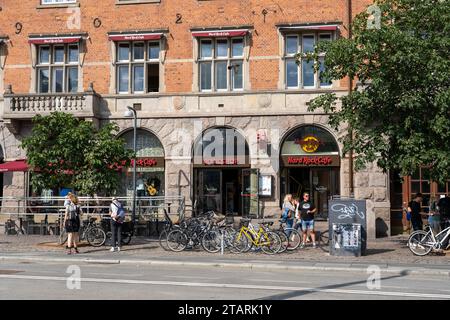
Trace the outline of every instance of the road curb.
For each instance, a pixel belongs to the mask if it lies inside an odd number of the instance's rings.
[[[118,259],[96,259],[79,257],[75,258],[57,258],[41,257],[19,256],[0,256],[0,261],[18,261],[55,262],[83,263],[92,264],[126,264],[143,265],[166,266],[179,266],[202,267],[232,268],[251,269],[287,270],[296,271],[306,270],[313,271],[329,271],[356,272],[368,273],[367,267],[341,267],[335,266],[331,263],[327,266],[323,266],[324,262],[320,262],[321,266],[284,265],[269,263],[239,263],[209,262],[172,261],[162,260],[140,260]],[[406,268],[393,266],[387,267],[380,267],[380,272],[384,273],[408,275],[437,275],[450,277],[450,271],[447,269]],[[371,264],[376,266],[376,263]]]

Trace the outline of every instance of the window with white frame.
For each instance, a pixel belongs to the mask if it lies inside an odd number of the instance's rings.
[[[228,91],[243,90],[244,86],[243,68],[244,48],[244,39],[242,38],[208,38],[199,40],[199,87],[201,91]]]
[[[116,83],[117,93],[138,93],[159,92],[160,78],[160,41],[131,41],[129,42],[117,42],[116,45]]]
[[[62,93],[69,92],[73,93],[78,91],[79,57],[79,46],[77,42],[73,44],[65,44],[43,45],[37,46],[37,63],[36,67],[37,73],[37,93]]]
[[[43,0],[40,2],[44,5],[49,4],[68,4],[75,3],[78,1],[76,0]]]
[[[319,56],[320,68],[319,73],[314,70],[315,61],[307,61],[305,54],[313,52],[316,45],[319,41],[332,41],[333,37],[333,33],[315,32],[307,32],[299,34],[285,34],[285,48],[284,52],[285,66],[285,82],[286,88],[298,89],[302,88],[307,89],[324,88],[331,87],[332,83],[321,79],[321,75],[325,70],[323,64],[325,53],[321,53]],[[298,64],[296,62],[296,54],[302,54],[302,58]]]

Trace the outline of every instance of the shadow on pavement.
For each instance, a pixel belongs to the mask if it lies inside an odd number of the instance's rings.
[[[330,289],[337,289],[346,287],[354,285],[367,283],[367,280],[361,280],[359,281],[349,282],[347,283],[337,284],[315,288],[308,290],[303,290],[293,291],[285,293],[264,297],[256,300],[284,300],[299,297],[318,292],[318,291]],[[402,271],[399,275],[395,275],[381,278],[380,281],[398,278],[400,278],[408,275],[409,271]]]

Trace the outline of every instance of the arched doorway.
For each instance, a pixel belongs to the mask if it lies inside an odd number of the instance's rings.
[[[136,186],[137,196],[160,196],[164,195],[165,185],[165,169],[164,148],[157,136],[148,130],[142,129],[137,129],[136,147],[137,151],[136,169]],[[132,166],[121,173],[121,182],[119,191],[119,195],[132,197],[133,193],[133,170]],[[118,137],[124,139],[127,148],[133,150],[133,130],[129,130]]]
[[[303,192],[309,192],[312,200],[318,210],[317,216],[323,218],[328,218],[328,200],[330,196],[340,194],[340,158],[338,145],[333,135],[325,129],[318,126],[310,125],[305,125],[292,130],[287,134],[282,143],[280,157],[281,155],[281,192],[280,199],[282,200],[285,194],[289,193],[300,198]]]
[[[250,199],[243,199],[243,195],[245,188],[244,184],[250,183],[249,179],[251,176],[248,145],[245,139],[235,128],[225,127],[216,127],[205,130],[199,138],[194,142],[193,153],[194,195],[195,210],[198,212],[203,212],[211,210],[224,214],[245,215],[250,209]]]

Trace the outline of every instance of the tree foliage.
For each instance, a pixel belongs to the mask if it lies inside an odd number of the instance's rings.
[[[22,143],[22,147],[26,150],[28,163],[34,170],[31,180],[33,187],[37,189],[45,188],[54,189],[65,187],[71,187],[85,195],[103,194],[108,196],[117,189],[119,182],[118,170],[122,165],[128,166],[133,155],[132,151],[125,148],[124,140],[115,138],[119,129],[117,124],[110,123],[97,130],[93,127],[92,123],[76,118],[70,114],[59,112],[55,112],[48,116],[37,116],[33,118],[33,127],[31,135],[25,138]]]
[[[310,111],[321,109],[330,115],[329,124],[336,129],[348,126],[353,132],[353,138],[350,132],[343,137],[344,151],[354,150],[356,155],[355,166],[357,170],[374,161],[384,170],[397,170],[405,175],[412,174],[419,166],[429,166],[431,177],[440,182],[450,178],[450,92],[449,88],[450,76],[450,6],[448,0],[376,0],[374,4],[381,10],[380,27],[370,28],[373,17],[367,12],[360,13],[355,19],[352,26],[353,38],[343,38],[327,43],[319,43],[314,53],[307,57],[317,60],[319,52],[326,52],[325,63],[326,70],[321,76],[325,79],[358,79],[360,86],[350,94],[338,97],[335,93],[324,94],[312,100],[309,107]]]

